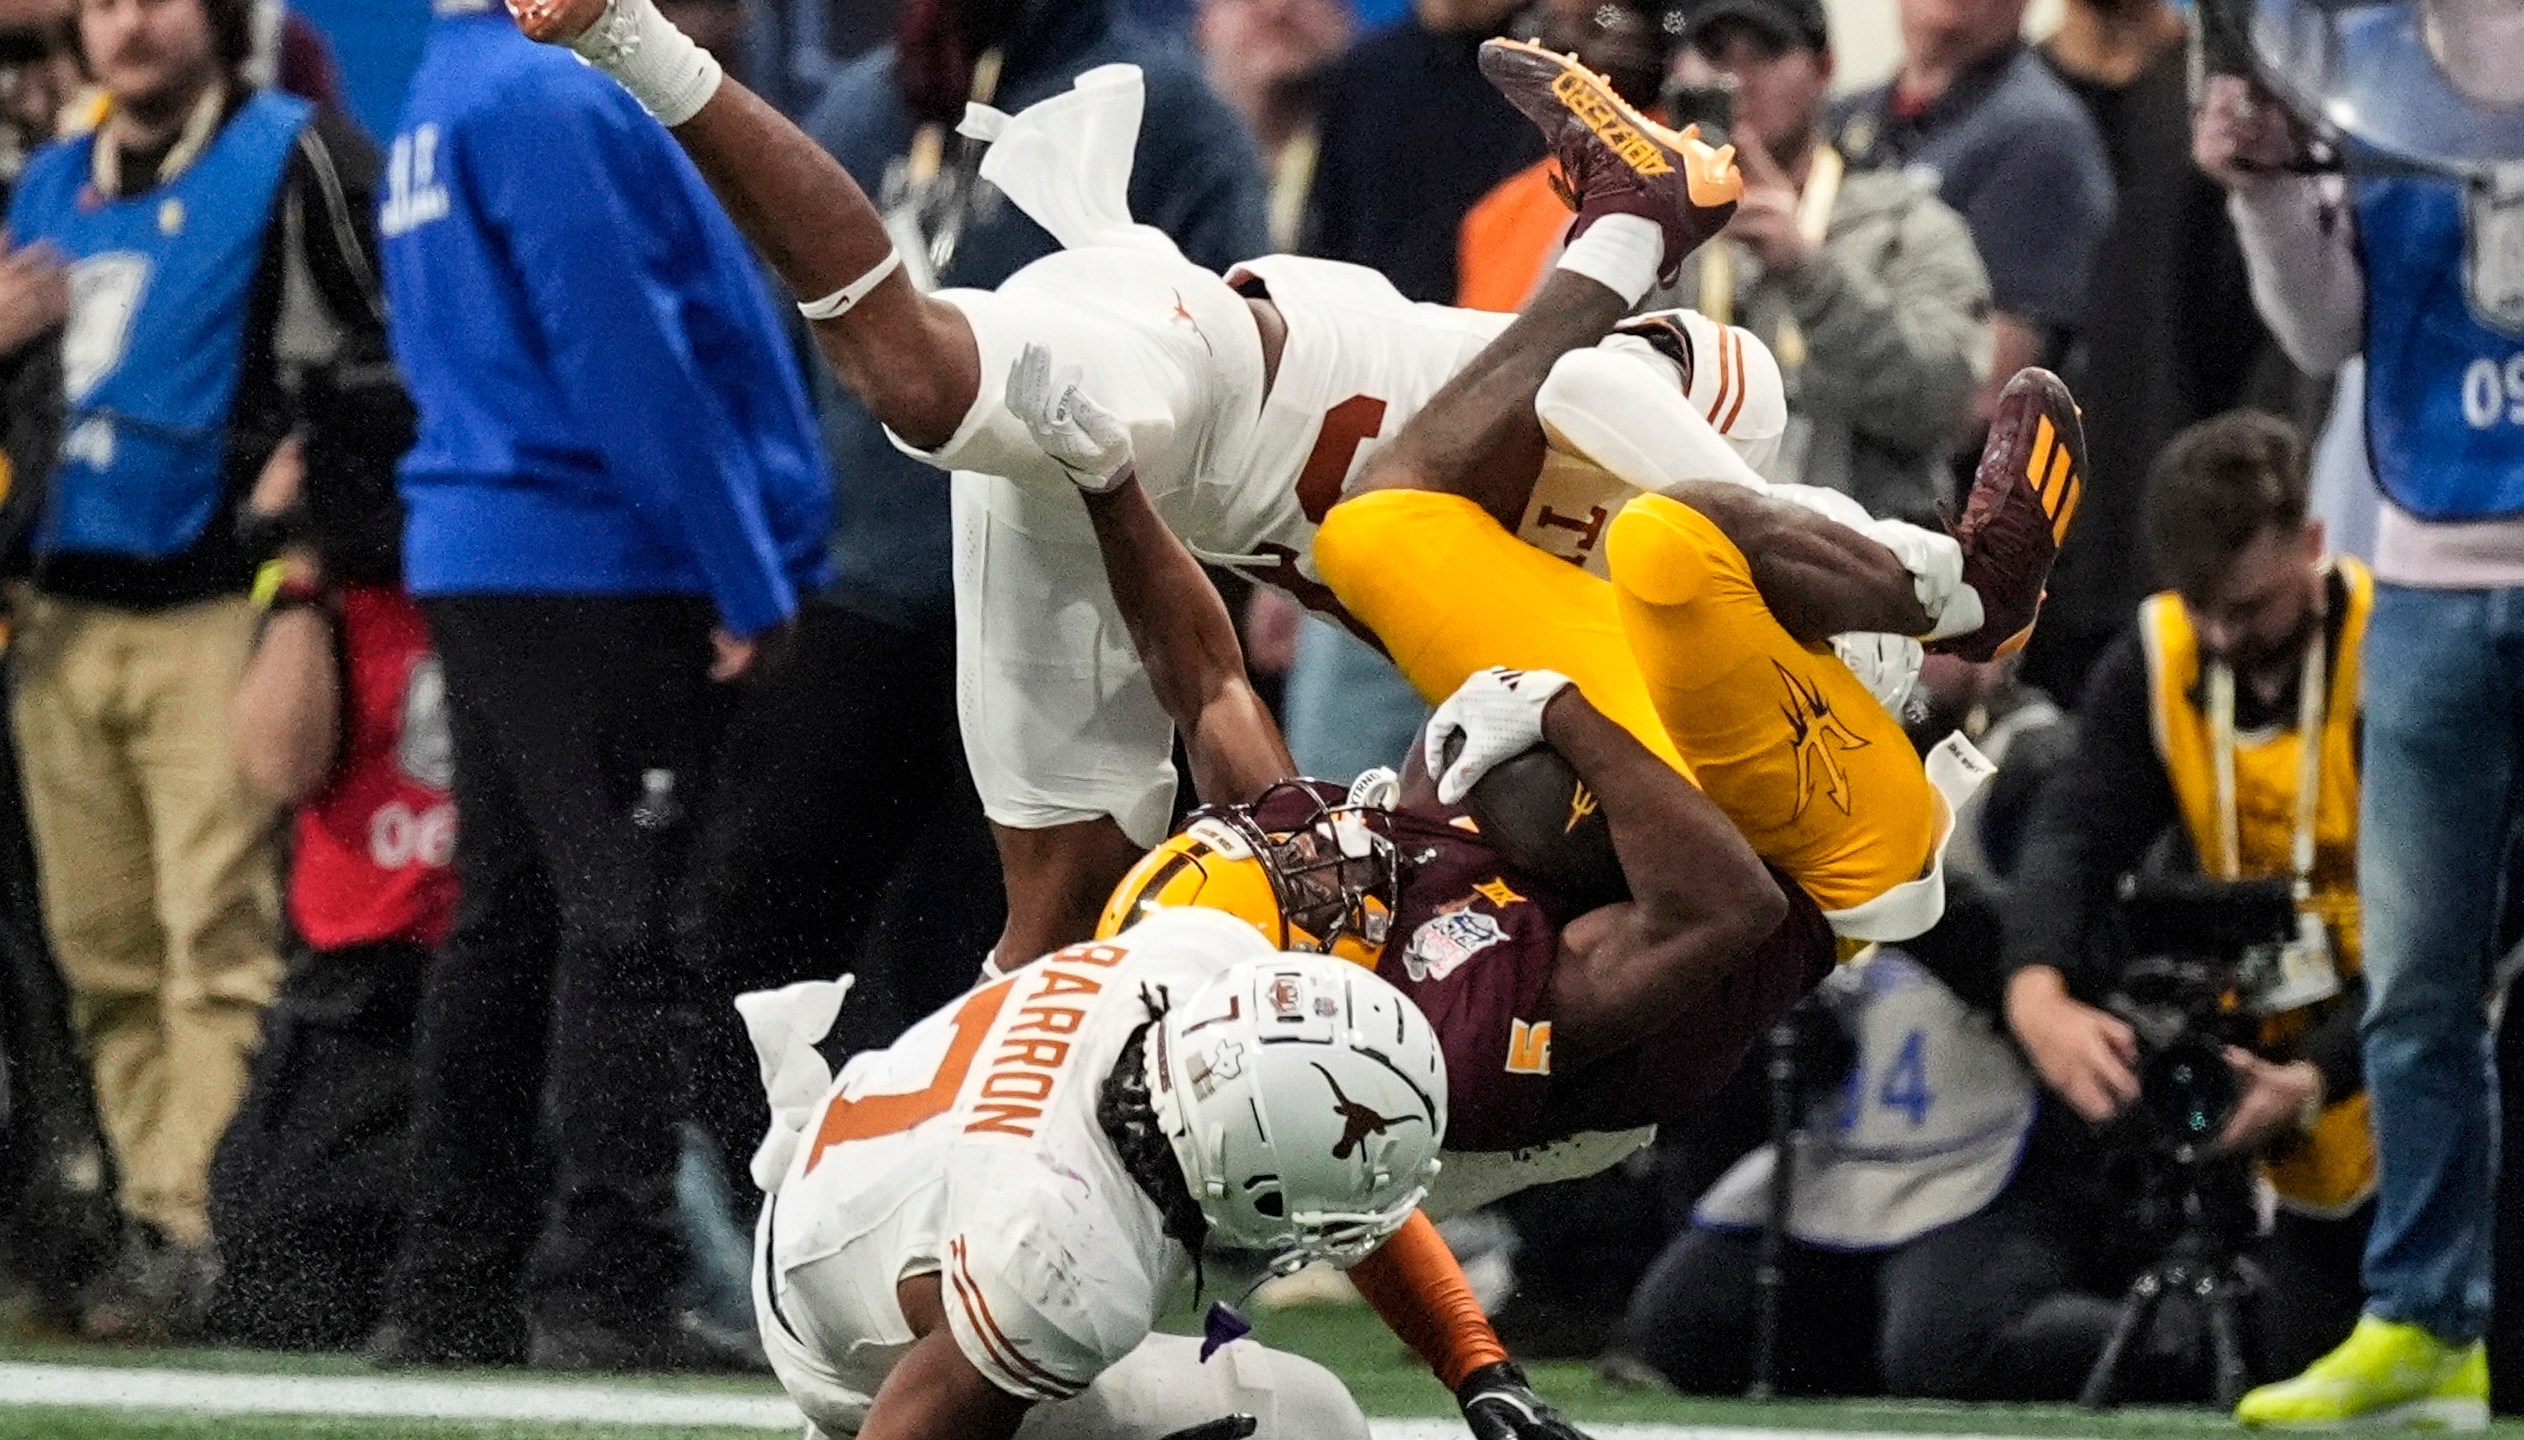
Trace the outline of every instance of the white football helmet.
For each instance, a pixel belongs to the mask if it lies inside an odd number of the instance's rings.
[[[1327,955],[1297,952],[1238,962],[1168,1009],[1154,1030],[1146,1059],[1153,1108],[1196,1201],[1221,1244],[1270,1254],[1273,1272],[1286,1273],[1317,1259],[1345,1267],[1373,1252],[1409,1218],[1436,1173],[1445,1124],[1446,1085],[1442,1052],[1427,1018],[1393,986],[1357,964]]]

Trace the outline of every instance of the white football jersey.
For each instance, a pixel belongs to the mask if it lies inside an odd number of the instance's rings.
[[[1245,262],[1230,273],[1260,279],[1287,325],[1287,342],[1249,447],[1212,477],[1227,495],[1213,533],[1188,537],[1212,563],[1227,563],[1318,608],[1330,609],[1310,552],[1315,529],[1377,451],[1515,316],[1407,301],[1379,272],[1341,262],[1278,254]],[[1676,357],[1664,367],[1681,393],[1757,470],[1776,450],[1786,417],[1775,366],[1756,338],[1691,311],[1671,311],[1634,320],[1626,329],[1664,328],[1654,348]],[[1601,541],[1612,515],[1638,491],[1581,455],[1550,448],[1518,534],[1543,551],[1603,573]],[[1622,334],[1606,343],[1646,351],[1638,334]]]
[[[1258,579],[1281,586],[1311,605],[1325,604],[1311,552],[1314,531],[1376,452],[1514,317],[1409,301],[1380,272],[1343,262],[1275,254],[1241,263],[1229,275],[1231,285],[1248,276],[1261,282],[1288,328],[1285,346],[1248,446],[1237,456],[1219,455],[1211,479],[1224,490],[1212,535],[1186,538]]]
[[[888,1049],[854,1055],[837,1078],[767,1207],[757,1297],[764,1327],[795,1343],[771,1346],[792,1394],[819,1397],[811,1411],[830,1433],[853,1432],[892,1366],[914,1341],[895,1297],[900,1280],[935,1272],[955,1340],[974,1366],[1004,1391],[1033,1401],[1067,1400],[1141,1343],[1180,1281],[1190,1257],[1162,1231],[1160,1213],[1126,1172],[1095,1116],[1100,1089],[1132,1033],[1151,1019],[1147,1000],[1170,988],[1183,993],[1234,962],[1273,953],[1259,933],[1222,912],[1182,909],[1160,913],[1113,940],[1072,947],[970,993],[918,1023]]]

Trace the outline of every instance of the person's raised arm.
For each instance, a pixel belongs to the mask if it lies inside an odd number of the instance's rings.
[[[2229,192],[2229,209],[2246,262],[2254,306],[2292,362],[2311,375],[2328,375],[2364,347],[2365,285],[2346,196],[2336,177],[2291,173],[2302,148],[2302,128],[2282,104],[2244,76],[2209,75],[2194,120],[2194,161]]]
[[[874,205],[835,159],[795,124],[735,80],[646,0],[510,0],[510,9],[529,38],[570,47],[618,82],[675,135],[731,218],[805,305],[817,343],[844,385],[907,444],[931,449],[950,440],[979,390],[979,353],[969,327],[955,307],[919,293],[900,270],[898,255]]]
[[[1009,374],[1007,407],[1079,487],[1094,529],[1109,586],[1160,704],[1182,732],[1197,795],[1205,803],[1242,803],[1296,770],[1276,723],[1251,682],[1240,643],[1225,604],[1186,546],[1170,531],[1135,476],[1129,435],[1118,419],[1081,390],[1073,376],[1055,372],[1055,359],[1046,348],[1029,344]]]
[[[1085,496],[1111,589],[1159,700],[1182,733],[1197,796],[1205,804],[1241,803],[1255,798],[1270,785],[1295,775],[1296,767],[1273,716],[1252,683],[1229,611],[1200,565],[1158,515],[1135,476],[1126,475],[1111,491]]]

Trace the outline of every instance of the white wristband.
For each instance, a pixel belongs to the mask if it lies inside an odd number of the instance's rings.
[[[797,308],[808,321],[817,322],[837,319],[846,314],[903,264],[899,250],[889,250],[887,256],[862,276],[821,299],[798,302]]]
[[[583,61],[611,76],[660,122],[671,128],[687,123],[716,93],[724,77],[719,61],[663,17],[652,0],[611,0],[601,17],[569,45]]]

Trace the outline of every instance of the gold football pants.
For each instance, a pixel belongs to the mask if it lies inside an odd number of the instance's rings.
[[[1434,704],[1488,665],[1548,669],[1569,675],[1591,702],[1692,780],[1732,819],[1759,855],[1797,879],[1826,912],[1854,907],[1923,874],[1932,858],[1939,804],[1904,731],[1827,648],[1799,645],[1768,611],[1742,552],[1699,512],[1661,495],[1635,497],[1614,519],[1607,539],[1610,583],[1521,542],[1468,498],[1432,491],[1386,489],[1344,500],[1329,513],[1315,541],[1316,566],[1346,608],[1374,632],[1418,691]]]

